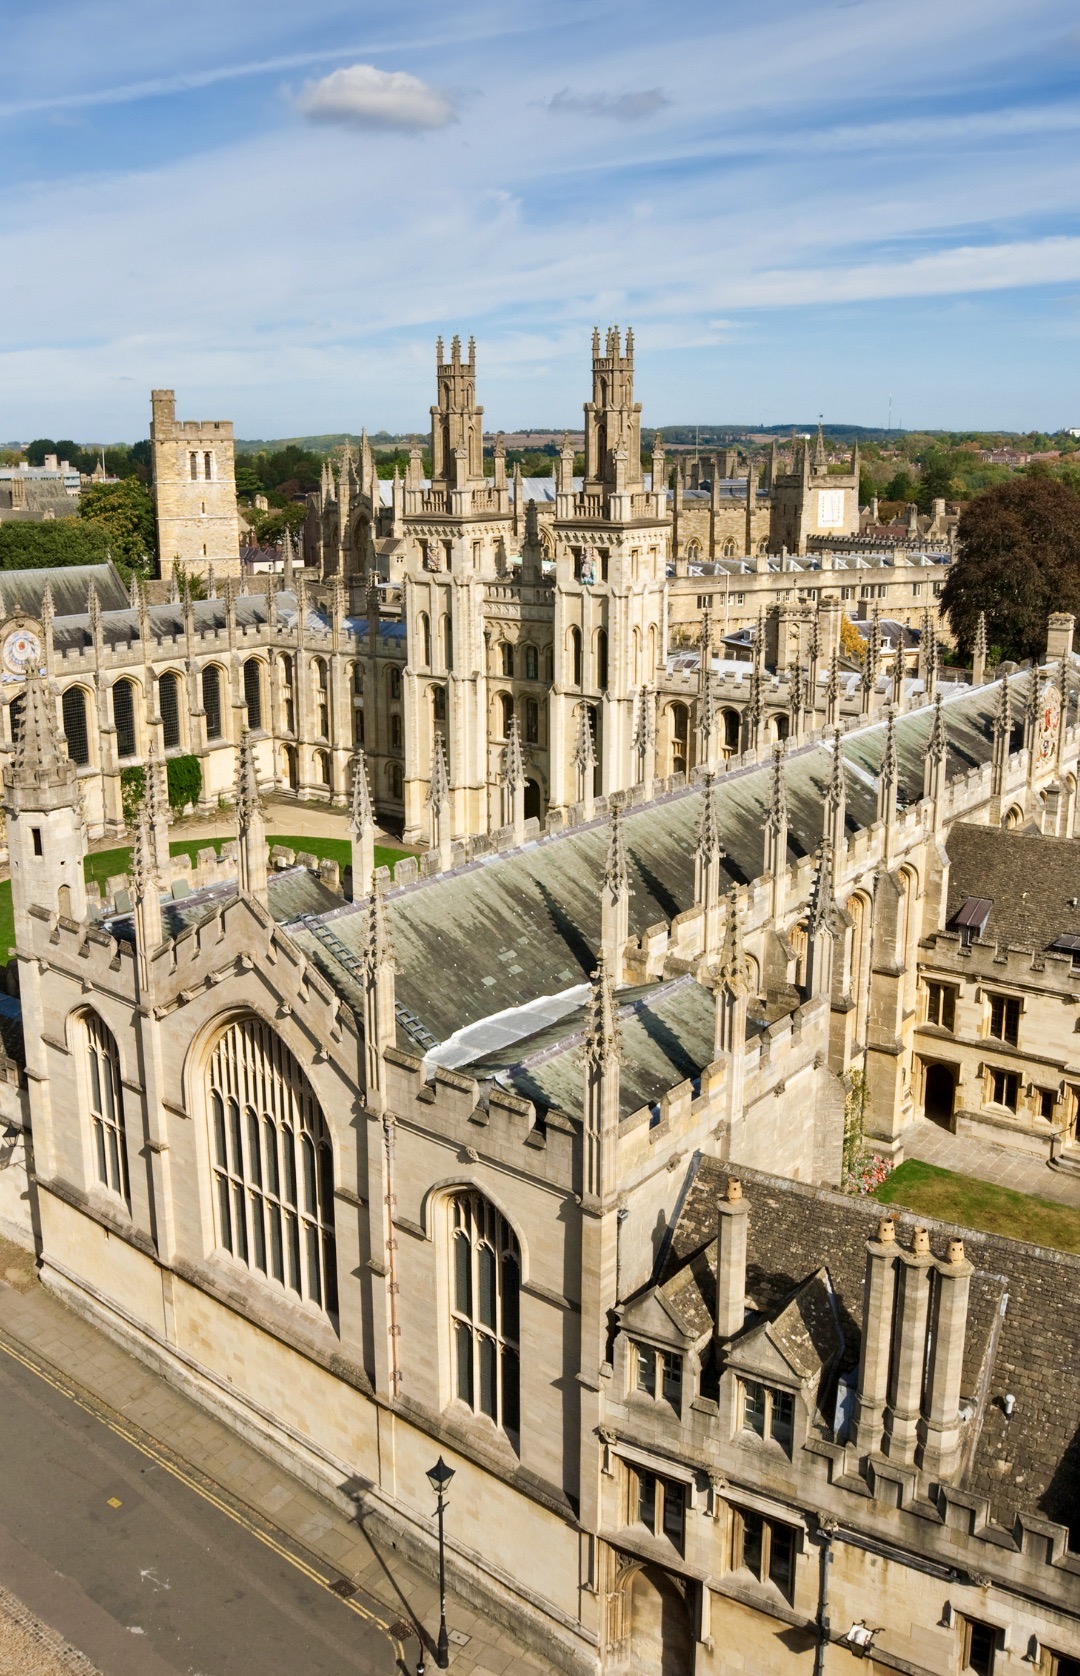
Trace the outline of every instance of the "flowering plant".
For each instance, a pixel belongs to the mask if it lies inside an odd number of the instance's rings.
[[[893,1161],[875,1153],[862,1153],[845,1173],[843,1184],[844,1191],[854,1195],[864,1196],[872,1193],[883,1184],[894,1168]]]

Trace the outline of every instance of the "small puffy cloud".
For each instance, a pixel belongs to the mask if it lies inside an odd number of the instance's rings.
[[[382,71],[371,65],[359,64],[334,71],[324,78],[306,83],[297,100],[299,110],[311,120],[362,128],[385,128],[422,130],[442,127],[454,120],[454,109],[447,97],[409,73]]]
[[[603,92],[577,93],[569,88],[563,88],[547,102],[546,108],[553,113],[613,118],[625,122],[635,122],[651,116],[672,102],[660,87],[656,87],[617,94]]]

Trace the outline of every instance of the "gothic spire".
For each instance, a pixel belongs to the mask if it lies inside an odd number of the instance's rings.
[[[823,435],[823,428],[821,419],[819,418],[814,450],[813,463],[815,471],[821,472],[827,469],[826,453]]]
[[[715,775],[710,772],[705,775],[695,846],[695,856],[704,862],[723,856],[715,799]]]
[[[764,825],[766,831],[777,835],[782,831],[786,833],[788,820],[785,783],[783,771],[784,746],[778,742],[773,748],[773,765],[770,780],[770,790]]]
[[[244,726],[241,735],[238,757],[236,796],[236,813],[238,826],[241,832],[246,832],[261,812],[261,804],[258,787],[254,753],[248,728]]]
[[[603,883],[604,891],[615,897],[627,897],[631,895],[624,835],[622,827],[622,814],[620,805],[617,801],[612,808]]]
[[[35,669],[29,669],[25,683],[23,711],[11,766],[4,776],[8,783],[28,790],[70,786],[75,787],[77,778],[75,764],[60,748],[56,729],[54,708],[46,683]]]
[[[940,692],[936,695],[933,721],[928,746],[928,756],[931,761],[944,762],[947,756],[948,744],[948,736],[943,714],[942,697]]]
[[[639,692],[633,739],[633,748],[643,766],[646,761],[650,748],[654,741],[654,732],[649,689],[647,685],[642,685]]]
[[[135,831],[131,862],[131,878],[135,902],[141,902],[147,895],[154,883],[155,870],[153,861],[148,811],[145,800],[139,810]]]
[[[367,900],[364,924],[361,958],[366,972],[371,975],[381,968],[393,971],[397,969],[396,958],[385,910],[381,881],[375,880]]]
[[[822,931],[832,932],[835,922],[835,911],[832,854],[830,845],[822,842],[817,853],[817,865],[811,897],[808,929],[811,935]]]
[[[450,802],[449,775],[442,732],[437,730],[434,736],[430,779],[427,802],[437,817]]]
[[[505,786],[512,792],[524,787],[525,781],[525,767],[516,715],[512,715],[507,734],[507,744],[502,754],[502,769]]]
[[[349,817],[350,830],[355,835],[359,835],[368,828],[374,825],[374,812],[367,770],[365,753],[361,747],[357,747],[354,754]]]
[[[998,704],[994,719],[993,729],[995,738],[1004,737],[1007,743],[1011,737],[1013,717],[1009,676],[1007,672],[1002,678]]]
[[[716,973],[719,980],[731,993],[737,994],[745,987],[748,977],[748,968],[743,949],[738,911],[739,902],[737,886],[733,885],[729,893],[724,943]]]
[[[588,1067],[599,1070],[610,1063],[621,1059],[621,1033],[612,982],[605,958],[601,955],[592,977],[591,991],[588,1003],[586,1031],[582,1057]]]
[[[579,707],[578,718],[578,725],[572,759],[578,770],[587,775],[590,770],[595,767],[596,759],[590,716],[588,706],[583,704]]]

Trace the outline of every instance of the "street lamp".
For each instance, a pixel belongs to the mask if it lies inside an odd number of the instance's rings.
[[[425,1474],[437,1498],[439,1558],[439,1588],[440,1620],[435,1658],[436,1667],[443,1671],[449,1666],[449,1651],[445,1609],[445,1571],[444,1512],[447,1488],[455,1474],[440,1454],[437,1464]]]

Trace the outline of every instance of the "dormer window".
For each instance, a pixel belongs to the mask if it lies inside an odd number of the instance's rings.
[[[753,1380],[743,1380],[741,1384],[741,1429],[755,1433],[759,1438],[775,1440],[789,1455],[792,1449],[794,1428],[794,1397],[792,1393],[774,1388]]]
[[[632,1345],[634,1388],[655,1400],[665,1400],[678,1414],[681,1409],[683,1372],[681,1355],[649,1346],[635,1341]]]

